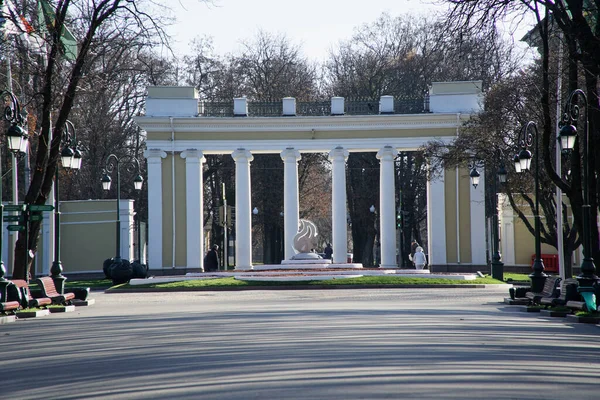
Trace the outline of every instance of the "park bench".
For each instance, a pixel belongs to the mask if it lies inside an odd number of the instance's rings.
[[[23,308],[38,308],[50,305],[52,304],[52,299],[45,297],[40,297],[36,298],[32,297],[28,283],[24,280],[13,280],[14,285],[20,290],[21,304]]]
[[[18,299],[12,298],[14,294],[17,290],[13,283],[3,279],[2,286],[0,289],[0,314],[7,314],[7,312],[13,312],[19,309],[21,305]]]
[[[35,281],[39,286],[42,292],[42,296],[45,297],[50,298],[53,304],[62,304],[64,305],[69,303],[75,298],[75,294],[71,292],[66,292],[62,295],[57,292],[53,279],[50,276],[38,278]]]
[[[17,301],[8,301],[6,302],[0,302],[0,312],[1,314],[5,314],[10,311],[10,312],[15,311],[20,308],[20,303]]]
[[[538,304],[542,298],[547,298],[551,297],[555,298],[559,296],[558,285],[560,284],[561,278],[557,276],[548,276],[545,281],[544,287],[543,287],[541,292],[527,292],[526,297],[534,304]]]
[[[557,297],[553,296],[541,298],[539,302],[541,305],[548,306],[564,306],[569,301],[573,300],[577,300],[579,297],[577,290],[578,283],[577,279],[569,278],[562,281],[560,285],[560,295]]]
[[[578,291],[580,295],[580,300],[571,300],[566,303],[566,306],[574,310],[591,311],[598,311],[600,307],[598,307],[598,301],[600,297],[600,285],[597,281],[593,286],[589,287],[578,287]]]

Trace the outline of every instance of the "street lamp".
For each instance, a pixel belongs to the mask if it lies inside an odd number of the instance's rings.
[[[27,134],[26,130],[23,127],[25,120],[22,114],[19,102],[15,95],[9,91],[1,91],[0,97],[5,105],[4,111],[2,114],[2,119],[12,124],[11,125],[6,132],[8,147],[13,154],[17,152],[21,149],[23,141]],[[2,259],[3,239],[3,222],[4,206],[2,203],[2,184],[1,161],[0,164],[0,275],[4,276],[6,270]],[[8,104],[5,103],[8,98]]]
[[[560,146],[563,151],[571,151],[574,147],[576,137],[578,132],[575,126],[578,120],[580,113],[580,109],[577,103],[573,104],[573,100],[579,97],[583,100],[585,113],[583,139],[583,207],[583,244],[584,258],[581,265],[581,273],[578,277],[581,286],[591,286],[593,282],[599,280],[595,273],[596,269],[594,263],[592,255],[591,218],[590,214],[591,210],[589,194],[589,147],[588,149],[589,136],[588,115],[587,111],[588,103],[586,94],[580,89],[577,89],[571,93],[565,106],[565,110],[561,119],[558,138]]]
[[[59,192],[59,168],[57,164],[55,171],[54,194],[55,205],[54,212],[54,260],[50,269],[51,275],[57,286],[57,291],[62,294],[64,287],[64,282],[66,278],[62,276],[63,268],[60,259],[60,225]],[[66,120],[65,124],[64,133],[62,140],[64,147],[60,155],[62,167],[67,171],[74,170],[78,170],[81,166],[81,152],[77,148],[77,144],[75,128],[71,121]],[[77,153],[78,159],[75,158]]]
[[[375,233],[373,249],[373,262],[375,266],[379,265],[379,253],[380,249],[378,249],[378,215],[376,207],[372,204],[369,208],[370,213],[372,213],[374,217],[374,229]]]
[[[475,165],[474,164],[469,174],[472,186],[476,189],[479,184],[480,178],[480,174]]]
[[[535,233],[535,260],[533,264],[533,272],[529,276],[532,283],[531,292],[541,292],[547,276],[544,272],[544,265],[541,256],[540,226],[539,203],[539,157],[536,157],[535,164],[534,182],[535,188],[535,207],[534,211]],[[536,123],[530,120],[525,126],[519,138],[519,144],[523,147],[518,155],[514,157],[516,172],[522,172],[530,169],[532,157],[532,153],[527,149],[533,145],[538,149],[538,132]],[[517,166],[517,160],[520,167],[519,170]]]
[[[120,204],[120,169],[121,165],[125,165],[127,171],[137,174],[133,180],[135,190],[141,190],[144,181],[140,173],[140,163],[136,157],[128,155],[120,158],[113,154],[110,154],[106,159],[104,171],[101,181],[103,189],[107,191],[110,190],[112,181],[111,176],[112,172],[116,169],[117,175],[117,185],[116,192],[117,196],[116,205],[117,218],[116,231],[116,255],[113,260],[113,264],[122,264],[123,261],[121,257],[121,224],[119,208]]]
[[[499,248],[499,243],[500,241],[498,225],[499,225],[497,191],[497,180],[501,185],[506,182],[508,173],[502,161],[500,165],[497,169],[493,182],[493,202],[494,209],[492,221],[493,247],[493,251],[491,265],[491,274],[493,278],[498,280],[503,281],[503,269],[504,265],[501,259],[501,254]]]
[[[499,236],[498,225],[499,223],[497,201],[497,180],[502,184],[506,182],[507,176],[507,172],[503,163],[501,163],[497,170],[493,180],[492,190],[493,192],[492,196],[494,203],[494,212],[492,215],[492,246],[491,274],[493,278],[502,281],[503,279],[503,269],[504,265],[501,259],[501,254],[499,250]],[[476,162],[472,162],[469,166],[471,169],[470,176],[473,187],[476,188],[479,183],[480,177]]]

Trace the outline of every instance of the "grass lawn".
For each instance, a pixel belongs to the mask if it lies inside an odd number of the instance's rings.
[[[107,288],[113,286],[112,280],[104,279],[98,279],[94,280],[77,280],[73,281],[67,280],[65,288],[84,287],[90,287],[91,289],[98,288]]]
[[[528,274],[516,273],[505,273],[503,274],[504,280],[508,282],[510,280],[517,282],[530,282],[530,278],[529,278]]]
[[[363,277],[327,280],[274,282],[256,281],[243,281],[237,280],[232,277],[198,280],[190,280],[174,282],[132,286],[128,284],[116,286],[114,288],[132,290],[150,288],[156,288],[172,290],[184,289],[182,290],[238,287],[236,288],[263,286],[316,286],[320,287],[325,286],[350,286],[361,285],[377,287],[388,285],[428,285],[501,284],[502,282],[489,277],[466,281],[462,280],[423,278],[395,277],[388,276],[367,276]]]
[[[105,279],[85,280],[76,280],[72,281],[67,279],[65,285],[65,289],[73,288],[78,287],[89,287],[92,289],[103,289],[108,288],[113,286],[112,280]],[[32,281],[28,284],[31,289],[39,289],[38,285]]]

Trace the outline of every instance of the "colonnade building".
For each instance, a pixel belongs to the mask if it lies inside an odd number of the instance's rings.
[[[326,115],[314,116],[293,98],[283,98],[278,115],[270,117],[253,117],[246,98],[233,99],[232,109],[224,112],[225,116],[208,116],[193,87],[148,87],[145,116],[136,117],[136,123],[147,133],[148,197],[148,264],[152,274],[174,269],[203,269],[204,241],[203,216],[203,164],[208,154],[229,154],[235,162],[236,252],[236,270],[252,269],[251,195],[252,187],[250,171],[254,153],[280,154],[284,172],[284,257],[289,260],[295,253],[292,245],[299,221],[298,162],[305,152],[326,152],[332,164],[332,245],[335,250],[333,263],[346,263],[347,235],[346,184],[346,161],[350,152],[375,152],[380,163],[380,225],[381,267],[388,268],[396,267],[395,157],[399,151],[414,151],[433,139],[449,143],[460,134],[460,127],[472,114],[481,111],[482,97],[481,81],[433,83],[430,89],[428,111],[421,108],[401,114],[399,99],[382,95],[378,105],[379,113],[364,115],[348,115],[343,97],[332,97]],[[470,184],[467,166],[447,170],[427,182],[428,249],[429,265],[440,270],[450,270],[459,265],[486,266],[484,181],[475,188]]]

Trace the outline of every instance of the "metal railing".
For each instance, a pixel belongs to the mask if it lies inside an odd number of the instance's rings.
[[[199,115],[205,117],[233,117],[233,101],[229,102],[199,102]]]
[[[283,106],[281,101],[277,102],[248,102],[248,116],[273,117],[278,117],[282,116],[283,112]]]
[[[429,113],[429,95],[418,98],[394,98],[394,114],[408,114]],[[346,98],[344,106],[346,115],[374,115],[379,114],[379,99],[353,98]],[[281,101],[255,102],[248,101],[248,116],[259,117],[280,117],[283,113],[283,106]],[[296,116],[327,116],[331,115],[331,100],[320,101],[296,102]],[[233,101],[229,102],[222,101],[216,102],[199,102],[199,115],[205,117],[233,117]]]
[[[394,114],[408,114],[429,113],[429,96],[425,96],[420,98],[404,98],[394,99]]]
[[[379,114],[379,99],[345,99],[345,114],[350,115],[372,115]]]
[[[310,102],[298,102],[296,111],[297,115],[304,116],[329,116],[331,113],[331,101],[312,101]]]

